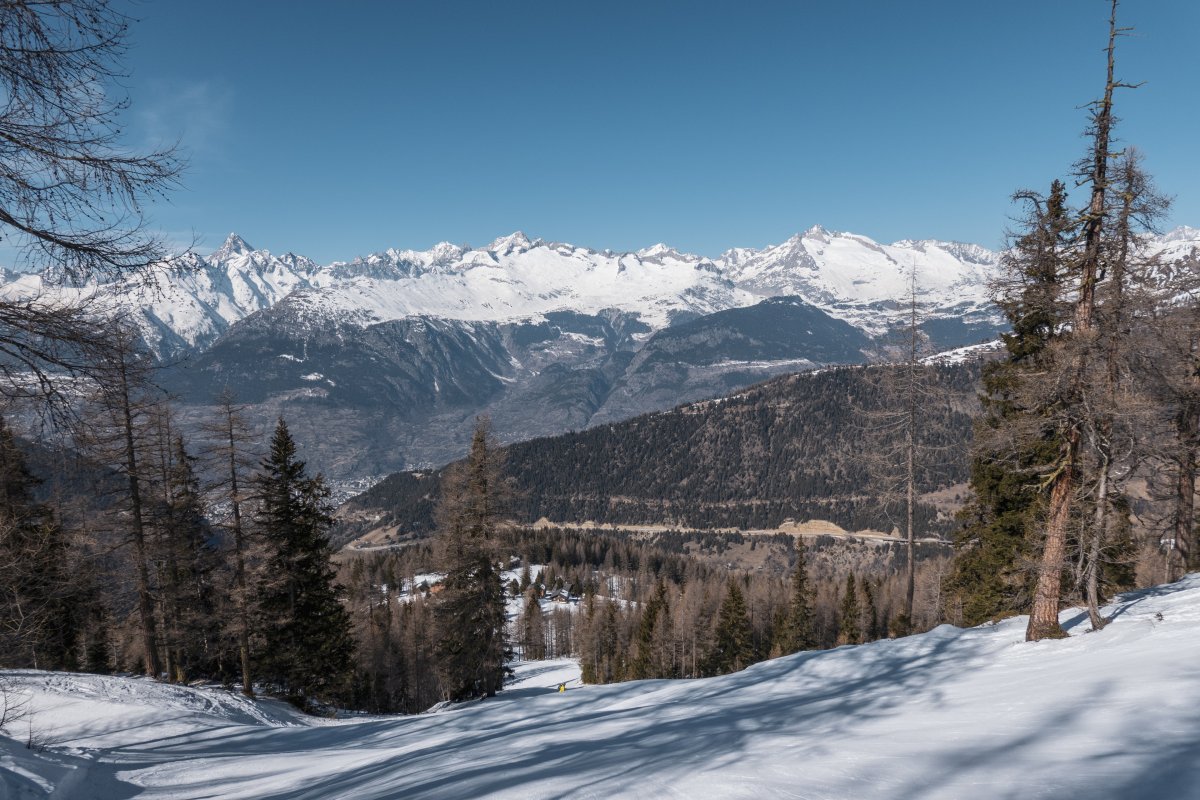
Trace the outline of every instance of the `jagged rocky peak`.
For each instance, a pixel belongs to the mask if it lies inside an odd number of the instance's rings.
[[[745,247],[737,247],[725,251],[719,256],[718,261],[731,267],[736,267],[755,256],[759,251],[753,248]]]
[[[934,241],[933,244],[950,253],[963,262],[981,265],[987,265],[995,262],[996,257],[993,252],[979,245],[971,243]]]
[[[532,241],[521,231],[517,231],[507,236],[499,237],[490,244],[487,249],[499,255],[508,255],[525,252],[533,248],[537,244]]]
[[[235,232],[231,232],[226,238],[221,247],[211,254],[210,259],[214,261],[223,261],[236,255],[243,255],[251,253],[255,250],[248,242]]]
[[[462,257],[467,250],[466,247],[443,241],[436,244],[428,251],[430,258],[430,262],[434,264],[449,264]]]
[[[748,262],[755,261],[763,257],[774,256],[790,253],[798,253],[807,259],[806,241],[816,241],[827,243],[831,237],[841,236],[840,232],[831,232],[819,223],[813,225],[805,231],[796,233],[778,244],[769,244],[760,248],[748,247],[738,247],[729,249],[720,255],[718,262],[732,268],[737,268]]]

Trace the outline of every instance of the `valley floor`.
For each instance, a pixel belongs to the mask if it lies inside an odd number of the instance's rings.
[[[944,626],[921,636],[776,659],[721,678],[579,687],[577,666],[567,661],[522,664],[517,682],[496,698],[411,717],[377,717],[330,721],[304,718],[279,703],[253,703],[223,692],[166,686],[143,680],[17,671],[2,674],[31,704],[31,732],[49,748],[40,753],[25,749],[26,722],[16,725],[16,739],[0,737],[0,799],[19,798],[371,798],[934,798],[1200,798],[1200,576],[1126,596],[1109,608],[1116,620],[1100,633],[1088,633],[1085,613],[1063,612],[1071,639],[1025,644],[1023,617],[966,631]]]

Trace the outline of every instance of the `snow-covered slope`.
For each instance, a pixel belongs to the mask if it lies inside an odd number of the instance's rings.
[[[924,635],[766,661],[735,675],[695,681],[649,681],[554,691],[574,674],[568,664],[542,662],[522,667],[522,682],[494,699],[418,716],[323,722],[298,718],[270,708],[258,713],[214,692],[164,687],[140,680],[6,673],[34,707],[33,730],[45,732],[52,745],[44,754],[29,753],[17,741],[0,738],[0,778],[10,797],[71,797],[97,800],[131,797],[162,798],[635,798],[988,798],[1195,798],[1200,790],[1200,575],[1123,598],[1108,609],[1116,618],[1103,632],[1087,633],[1086,615],[1074,610],[1063,613],[1071,638],[1032,644],[1023,642],[1024,618],[965,631],[945,626]]]
[[[999,255],[976,245],[930,241],[903,241],[883,246],[862,235],[832,232],[817,226],[778,245],[758,251],[742,250],[729,251],[722,260],[737,285],[761,296],[796,295],[866,329],[878,329],[882,321],[879,307],[903,302],[910,295],[912,274],[916,271],[918,302],[940,312],[978,310],[988,304],[988,282],[994,272]]]
[[[732,285],[710,261],[667,250],[648,250],[630,254],[599,252],[569,245],[530,240],[519,232],[476,250],[456,249],[444,244],[424,253],[395,253],[350,264],[336,264],[313,280],[323,291],[305,294],[314,309],[366,310],[376,322],[420,315],[465,320],[508,321],[564,310],[593,314],[608,308],[636,312],[653,327],[663,327],[678,313],[704,314],[753,302],[753,295]],[[389,260],[394,269],[382,272],[364,267]]]

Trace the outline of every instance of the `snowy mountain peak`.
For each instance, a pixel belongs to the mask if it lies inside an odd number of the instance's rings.
[[[466,248],[454,244],[449,242],[440,242],[430,249],[430,253],[436,263],[444,261],[448,261],[459,258],[466,252]]]
[[[1159,237],[1159,241],[1164,243],[1181,242],[1200,242],[1200,228],[1195,228],[1188,226],[1179,226]]]
[[[509,235],[497,238],[486,248],[498,255],[511,255],[515,253],[522,253],[532,249],[535,245],[523,232],[517,231]]]
[[[698,257],[685,254],[674,248],[664,243],[657,243],[649,247],[637,251],[636,254],[641,260],[661,263],[664,258],[668,258],[678,261],[700,261]]]
[[[210,255],[210,259],[214,261],[223,261],[235,255],[245,255],[253,252],[254,248],[239,235],[235,232],[231,232],[220,247]]]

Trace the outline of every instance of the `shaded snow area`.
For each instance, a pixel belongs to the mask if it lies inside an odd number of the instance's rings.
[[[19,672],[4,674],[32,702],[34,731],[43,731],[51,747],[41,754],[23,748],[24,722],[14,732],[22,741],[0,739],[2,798],[59,797],[110,800],[117,798],[670,798],[1175,798],[1200,798],[1200,575],[1123,598],[1108,609],[1116,620],[1100,633],[1087,633],[1086,616],[1076,610],[1063,613],[1071,638],[1032,644],[1023,642],[1024,618],[968,630],[944,626],[924,635],[772,660],[733,675],[694,681],[647,681],[579,688],[577,667],[568,661],[520,664],[515,683],[498,697],[416,716],[325,721],[306,719],[276,704],[254,704],[218,691],[174,688],[141,680]]]

